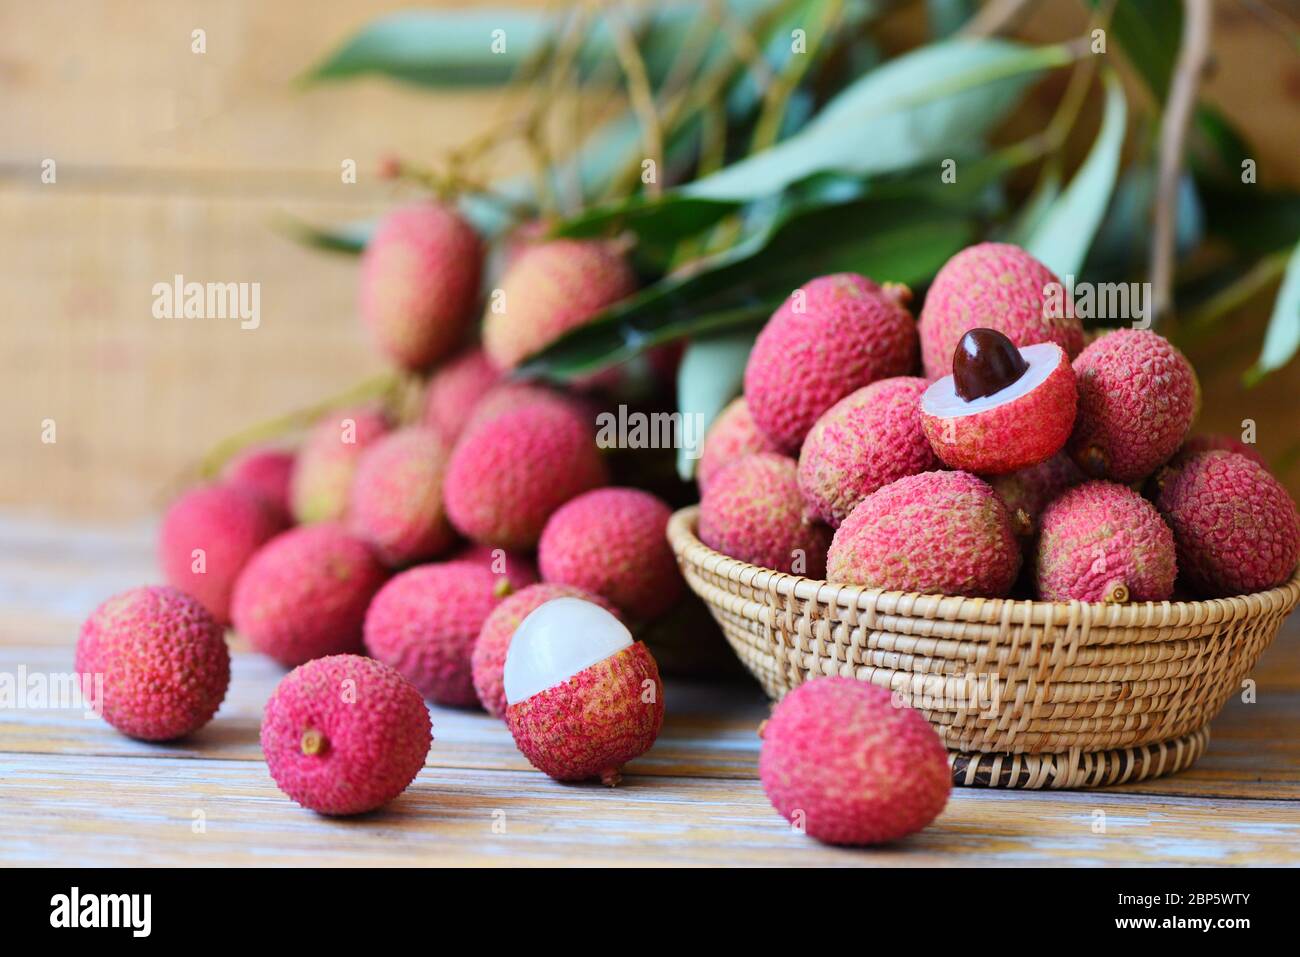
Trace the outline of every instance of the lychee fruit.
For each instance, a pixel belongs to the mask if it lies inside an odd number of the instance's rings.
[[[566,333],[587,323],[604,309],[634,292],[637,278],[621,254],[609,243],[593,240],[558,239],[530,244],[521,249],[508,265],[499,287],[491,296],[483,321],[484,349],[498,369],[511,369],[562,337]]]
[[[991,328],[1008,337],[1016,347],[1024,347],[1045,342],[1055,342],[1072,360],[1084,346],[1084,335],[1081,323],[1064,301],[1055,305],[1050,291],[1064,288],[1052,271],[1019,246],[1000,243],[982,243],[959,251],[940,269],[928,291],[918,322],[925,375],[933,381],[951,373],[952,357],[960,339],[969,330],[979,327]]]
[[[1078,465],[1089,476],[1125,483],[1141,480],[1173,455],[1185,438],[1199,408],[1200,390],[1194,370],[1181,352],[1160,335],[1146,330],[1118,329],[1102,336],[1085,348],[1074,362],[1079,397],[1078,416],[1068,447]]]
[[[1007,337],[994,330],[977,328],[963,335],[953,361],[953,374],[936,380],[923,394],[920,404],[923,429],[933,450],[947,466],[985,474],[1003,474],[1044,462],[1062,449],[1070,435],[1075,421],[1078,399],[1074,371],[1064,350],[1051,342],[1016,348]]]
[[[761,729],[759,772],[764,790],[777,812],[817,841],[841,845],[871,845],[895,841],[925,828],[943,811],[952,788],[946,750],[938,735],[917,710],[894,704],[889,690],[847,677],[822,677],[803,683],[785,695]]]
[[[254,447],[232,458],[222,471],[222,479],[228,484],[247,487],[261,495],[284,516],[286,523],[292,515],[291,494],[291,485],[295,456],[292,451],[271,447]]]
[[[1010,513],[1016,534],[1028,544],[1037,534],[1039,517],[1046,505],[1067,489],[1079,484],[1085,478],[1069,457],[1062,452],[1042,462],[1017,471],[989,477],[987,480],[1003,501]]]
[[[496,590],[501,596],[521,590],[540,581],[540,574],[533,559],[524,553],[510,552],[498,547],[470,543],[448,557],[452,561],[466,561],[478,564],[490,570],[497,579]]]
[[[430,715],[418,691],[392,667],[370,658],[347,654],[327,656],[299,666],[284,677],[266,704],[260,737],[269,772],[278,787],[301,806],[322,814],[347,815],[369,812],[393,800],[409,786],[424,764],[432,740]]]
[[[777,452],[777,448],[757,428],[743,396],[735,399],[724,408],[710,426],[704,439],[696,471],[696,477],[701,493],[722,467],[744,456],[761,452]]]
[[[471,659],[473,683],[479,701],[493,717],[504,718],[507,709],[503,679],[504,665],[511,639],[521,623],[531,612],[545,603],[556,598],[569,597],[591,602],[617,615],[617,609],[599,596],[568,585],[543,583],[533,585],[507,597],[494,608],[485,621],[474,644]]]
[[[672,511],[668,505],[650,493],[634,488],[606,488],[584,493],[559,508],[548,520],[538,544],[538,563],[544,581],[575,586],[604,597],[632,619],[652,619],[669,610],[682,594],[684,583],[665,533]]]
[[[428,427],[407,427],[386,435],[367,448],[359,462],[351,489],[348,513],[350,528],[371,545],[382,560],[390,566],[400,566],[435,556],[451,547],[457,540],[443,508],[442,491],[449,453],[440,436]]]
[[[500,381],[500,375],[481,348],[476,347],[464,352],[436,370],[429,380],[426,391],[423,420],[449,447],[457,440],[467,424],[476,406]]]
[[[773,453],[762,453],[742,458],[726,466],[712,479],[701,500],[698,522],[698,536],[705,545],[733,558],[762,567],[818,579],[825,571],[826,550],[830,540],[830,529],[808,517],[800,494],[796,463],[785,456]]]
[[[168,583],[196,597],[222,626],[229,625],[231,595],[237,578],[253,554],[285,527],[285,516],[261,495],[246,486],[212,484],[195,488],[185,493],[168,508],[161,525],[158,547],[159,562]]]
[[[1267,462],[1254,444],[1247,443],[1233,435],[1214,433],[1189,436],[1175,454],[1174,461],[1180,461],[1200,452],[1213,451],[1227,451],[1241,454],[1267,469]]]
[[[542,405],[565,410],[579,418],[583,423],[594,423],[597,412],[596,406],[587,402],[583,398],[572,393],[563,393],[549,387],[529,382],[505,381],[493,387],[473,409],[462,431],[463,435],[483,423],[495,418],[503,413],[512,411],[528,406]]]
[[[369,407],[358,407],[325,415],[314,427],[296,458],[291,485],[292,512],[297,522],[306,523],[340,520],[345,515],[351,485],[359,459],[367,447],[389,431],[389,421],[381,410]]]
[[[379,224],[362,257],[360,283],[360,314],[380,352],[401,368],[416,370],[425,368],[459,348],[470,328],[478,299],[483,257],[482,243],[472,227],[453,208],[424,201],[390,212]]]
[[[781,451],[796,455],[807,433],[819,417],[839,399],[879,379],[910,374],[917,362],[917,327],[904,305],[910,296],[905,287],[889,285],[881,287],[867,277],[843,272],[813,279],[792,294],[772,315],[755,341],[744,372],[744,394],[751,414],[760,431]]]
[[[527,550],[536,545],[547,520],[556,509],[577,495],[607,483],[608,472],[589,428],[573,411],[553,403],[517,407],[470,428],[453,450],[444,483],[444,502],[452,525],[475,542],[515,550]]]
[[[664,713],[663,688],[655,660],[642,642],[637,642],[614,614],[596,604],[563,596],[544,603],[526,617],[515,632],[508,649],[502,677],[507,701],[506,722],[520,751],[538,769],[560,781],[578,781],[594,778],[611,787],[619,782],[623,765],[651,749],[661,728]]]
[[[1022,555],[1005,505],[989,485],[966,471],[932,471],[900,479],[868,496],[855,508],[836,531],[828,552],[827,579],[886,590],[975,597],[1005,597],[1010,591],[1020,570]]]
[[[1048,505],[1041,515],[1035,574],[1038,597],[1045,601],[1122,602],[1165,601],[1172,596],[1177,569],[1173,534],[1151,503],[1127,486],[1104,481],[1089,481],[1070,489]]]
[[[76,649],[76,669],[92,707],[113,727],[134,739],[162,741],[183,737],[204,726],[216,712],[227,691],[230,674],[230,657],[221,626],[196,598],[172,586],[137,587],[112,597],[97,607],[82,626]]]
[[[940,468],[940,464],[921,427],[920,399],[929,382],[918,377],[894,377],[877,381],[841,399],[819,418],[804,442],[799,458],[798,477],[800,490],[810,513],[835,528],[863,498],[900,477]]]
[[[251,558],[236,582],[231,608],[234,627],[259,651],[289,668],[315,658],[360,651],[364,617],[371,600],[387,577],[386,570],[369,546],[334,522],[297,527],[272,539]]]
[[[364,620],[365,649],[374,657],[396,668],[428,699],[448,707],[474,707],[479,705],[472,678],[471,659],[472,649],[485,620],[501,599],[496,576],[479,564],[453,561],[419,566],[397,575],[377,593]]]
[[[1282,485],[1262,466],[1243,455],[1223,450],[1195,454],[1171,467],[1163,478],[1155,503],[1173,531],[1179,567],[1192,587],[1210,597],[1245,594],[1275,587],[1289,581],[1300,557],[1300,524],[1295,505]]]

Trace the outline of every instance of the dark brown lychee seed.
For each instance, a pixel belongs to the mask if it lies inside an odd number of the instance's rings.
[[[959,341],[953,357],[953,370],[955,390],[958,396],[967,402],[999,392],[1021,378],[1028,368],[1028,364],[1008,337],[994,329],[976,328],[966,332]]]

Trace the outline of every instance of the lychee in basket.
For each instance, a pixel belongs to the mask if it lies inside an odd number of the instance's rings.
[[[1089,788],[1173,774],[1191,765],[1207,747],[1210,722],[1241,685],[1300,598],[1300,570],[1283,586],[1254,594],[1204,601],[1114,604],[1062,603],[907,594],[813,580],[751,565],[710,549],[696,537],[697,506],[676,512],[667,533],[688,584],[704,600],[737,656],[774,701],[805,679],[839,674],[881,685],[924,714],[948,746],[954,785],[1018,788]]]

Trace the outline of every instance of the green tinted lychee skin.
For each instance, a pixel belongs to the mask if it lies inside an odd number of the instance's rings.
[[[1081,469],[1090,476],[1129,484],[1143,479],[1173,455],[1185,439],[1199,408],[1200,388],[1194,370],[1180,351],[1158,334],[1144,330],[1122,329],[1107,333],[1086,347],[1074,361],[1079,398],[1078,413],[1068,449]]]
[[[349,525],[356,534],[371,545],[386,565],[397,567],[438,555],[455,545],[456,536],[445,514],[441,492],[450,452],[436,432],[426,427],[407,427],[386,435],[367,448],[360,461],[352,484],[349,508]]]
[[[757,429],[744,398],[740,396],[727,405],[712,423],[705,437],[696,471],[697,482],[702,493],[714,476],[726,465],[746,455],[762,452],[777,452],[777,448]]]
[[[291,484],[291,495],[294,519],[303,524],[337,521],[345,516],[352,482],[358,463],[366,448],[390,430],[388,419],[381,410],[371,407],[359,407],[336,411],[323,416],[308,436],[295,462]]]
[[[1065,492],[1047,506],[1041,517],[1035,569],[1038,597],[1045,601],[1123,602],[1164,601],[1172,597],[1177,571],[1173,534],[1151,503],[1127,486],[1103,481],[1088,481]]]
[[[698,522],[698,535],[704,544],[730,557],[762,567],[817,579],[824,573],[830,529],[808,517],[799,490],[796,462],[777,453],[761,453],[741,458],[723,468],[711,481],[702,498]]]
[[[869,494],[903,476],[940,468],[940,463],[922,429],[919,400],[929,383],[919,377],[895,377],[874,382],[839,401],[819,418],[805,440],[800,453],[798,476],[801,493],[810,513],[835,529],[858,503]]]
[[[1171,467],[1163,478],[1155,503],[1174,532],[1179,567],[1188,583],[1208,597],[1246,594],[1275,587],[1289,580],[1300,557],[1300,524],[1295,505],[1281,484],[1259,464],[1238,453],[1222,451],[1196,453]]]
[[[916,324],[904,306],[911,294],[902,286],[880,286],[868,278],[850,272],[817,277],[800,288],[775,311],[755,341],[744,373],[744,393],[749,410],[760,431],[782,452],[796,456],[809,430],[823,413],[843,397],[879,379],[910,374],[915,368],[917,352]]]
[[[969,473],[934,471],[899,479],[863,499],[835,532],[827,558],[827,580],[887,590],[974,597],[1004,597],[1009,594],[1019,572],[1022,555],[1005,505],[989,485]]]
[[[907,707],[896,707],[888,690],[853,678],[823,677],[803,683],[783,697],[763,727],[759,771],[764,790],[776,810],[809,836],[830,844],[869,845],[896,841],[929,825],[943,811],[952,787],[946,751],[938,735],[919,712]]]
[[[1077,317],[1056,314],[1048,305],[1048,285],[1061,283],[1052,271],[1020,247],[1002,243],[982,243],[958,252],[940,269],[928,291],[919,321],[921,352],[926,376],[933,381],[951,374],[954,351],[963,334],[977,327],[991,328],[1006,335],[1018,348],[1041,342],[1055,342],[1073,359],[1084,346],[1083,329]]]
[[[362,257],[359,312],[379,351],[400,367],[413,370],[424,369],[458,349],[470,328],[478,300],[483,247],[474,229],[452,208],[425,202],[394,210],[382,220]]]

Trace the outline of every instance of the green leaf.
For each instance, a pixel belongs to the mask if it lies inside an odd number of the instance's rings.
[[[797,135],[682,188],[687,195],[713,199],[745,200],[773,194],[796,182],[821,171],[861,174],[885,172],[952,155],[954,151],[975,143],[1010,110],[1034,75],[1070,61],[1074,55],[1064,46],[1033,48],[1001,40],[956,40],[937,43],[898,57],[860,78],[840,93]]]
[[[1029,237],[1025,247],[1059,276],[1079,275],[1091,243],[1109,203],[1115,185],[1126,126],[1127,109],[1123,89],[1113,71],[1107,71],[1104,78],[1106,95],[1102,126],[1086,159],[1064,191]]]
[[[1087,0],[1094,9],[1107,7],[1112,9],[1108,33],[1118,41],[1127,59],[1155,97],[1162,103],[1167,96],[1182,33],[1182,6],[1180,0],[1128,0],[1118,3],[1107,0]]]
[[[741,390],[745,366],[756,335],[756,329],[694,339],[687,345],[678,369],[677,380],[678,409],[685,422],[687,416],[699,416],[700,427],[695,432],[701,440],[719,413]],[[689,449],[684,446],[677,451],[677,468],[682,481],[690,481],[694,476],[701,448]]]
[[[376,226],[376,220],[359,221],[332,227],[318,227],[287,213],[278,213],[273,223],[279,230],[303,245],[329,251],[356,254],[364,250]]]
[[[1272,190],[1256,185],[1235,184],[1225,187],[1202,181],[1199,190],[1205,207],[1208,232],[1241,252],[1254,255],[1266,254],[1290,247],[1300,233],[1300,192],[1285,190]]]
[[[1269,373],[1286,365],[1300,349],[1300,244],[1297,244],[1290,255],[1270,319],[1260,357],[1246,376],[1247,383],[1253,385]]]
[[[969,20],[977,8],[974,0],[926,0],[925,4],[930,36],[937,39],[945,38],[957,32],[963,24]]]

